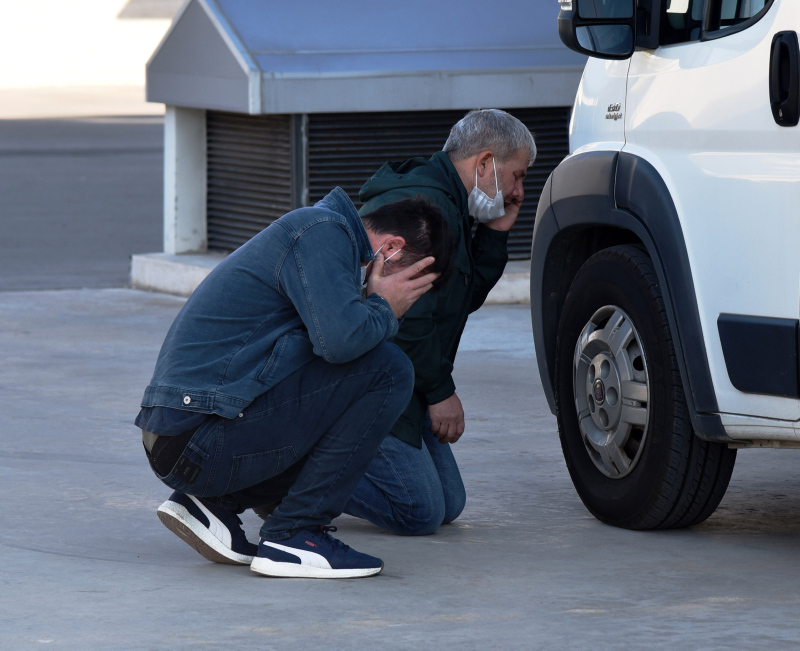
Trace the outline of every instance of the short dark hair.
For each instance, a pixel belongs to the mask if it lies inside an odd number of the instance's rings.
[[[440,209],[421,195],[417,196],[388,203],[367,214],[362,216],[362,221],[373,233],[383,235],[388,234],[401,236],[406,243],[403,249],[410,265],[428,256],[433,256],[436,260],[426,271],[440,273],[439,278],[432,284],[435,292],[448,281],[453,271],[454,244],[450,229]]]

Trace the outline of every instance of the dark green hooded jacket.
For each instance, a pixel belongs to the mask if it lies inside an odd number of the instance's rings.
[[[359,211],[362,216],[390,202],[422,194],[442,211],[450,227],[455,244],[453,277],[437,292],[428,292],[419,299],[406,314],[394,341],[409,355],[415,370],[415,390],[409,405],[390,432],[399,439],[421,448],[421,429],[428,404],[435,404],[452,396],[456,389],[452,377],[453,366],[459,342],[469,314],[478,309],[501,276],[507,261],[507,234],[479,225],[473,238],[471,232],[473,220],[468,213],[468,194],[448,156],[440,151],[428,160],[416,158],[400,163],[387,163],[360,189],[360,200],[365,203]]]

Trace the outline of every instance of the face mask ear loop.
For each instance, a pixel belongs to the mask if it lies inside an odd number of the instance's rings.
[[[403,250],[402,247],[398,249],[393,253],[386,258],[386,262],[387,261],[391,260],[395,255]]]
[[[364,270],[368,270],[369,268],[373,263],[375,259],[375,257],[381,250],[385,244],[384,242],[384,245],[381,245],[378,250],[374,253],[373,258],[373,259],[368,262]]]
[[[499,189],[498,180],[496,166],[495,160],[493,157],[493,163],[494,171],[496,186],[496,195],[499,191]]]

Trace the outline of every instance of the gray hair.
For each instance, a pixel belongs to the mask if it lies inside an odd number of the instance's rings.
[[[518,149],[523,148],[528,151],[529,159],[528,166],[532,165],[537,153],[533,136],[527,127],[518,119],[504,111],[497,109],[480,109],[471,111],[452,127],[443,149],[454,163],[490,149],[501,163],[511,158]]]

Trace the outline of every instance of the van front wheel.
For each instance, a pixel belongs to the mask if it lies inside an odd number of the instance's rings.
[[[638,246],[622,245],[599,251],[581,267],[568,293],[560,319],[556,349],[555,392],[560,439],[567,466],[580,498],[595,517],[608,524],[631,529],[677,528],[699,524],[714,512],[724,494],[733,470],[736,452],[723,444],[705,442],[693,434],[661,290],[650,257]]]

